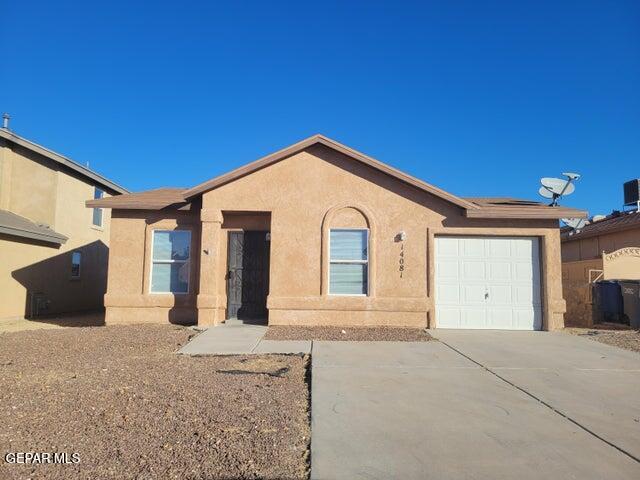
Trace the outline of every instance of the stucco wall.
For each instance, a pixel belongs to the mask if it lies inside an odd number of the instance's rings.
[[[198,286],[200,224],[199,219],[199,212],[161,212],[119,211],[112,212],[112,236],[110,244],[110,255],[107,293],[104,300],[107,308],[106,322],[110,324],[138,322],[192,324],[197,322],[197,311],[196,306]],[[149,286],[151,270],[151,243],[153,229],[169,230],[182,229],[191,230],[191,256],[189,290],[187,294],[177,295],[149,293]]]
[[[622,231],[608,233],[600,236],[582,239],[578,238],[574,240],[570,238],[562,240],[562,261],[567,262],[592,259],[601,258],[603,252],[610,253],[616,250],[626,247],[640,247],[640,228],[636,228]]]
[[[604,269],[602,257],[603,252],[610,253],[625,247],[640,247],[640,228],[618,231],[591,238],[562,239],[562,253],[563,287],[567,304],[566,325],[583,326],[593,326],[593,307],[591,293],[591,281],[598,279],[596,271]],[[616,275],[604,271],[601,279],[616,279]],[[589,279],[589,270],[594,271],[591,275]]]
[[[559,232],[555,220],[484,220],[463,218],[461,209],[443,200],[404,184],[325,147],[315,146],[282,161],[203,194],[200,214],[202,238],[197,301],[199,324],[214,324],[224,320],[226,304],[226,219],[229,212],[270,212],[271,250],[270,264],[269,323],[274,324],[438,326],[434,311],[433,268],[435,235],[447,234],[496,235],[524,235],[540,237],[543,281],[544,328],[559,328],[563,326],[564,301],[562,297]],[[151,300],[145,289],[144,259],[149,253],[143,250],[149,227],[160,221],[164,214],[154,213],[115,211],[113,223],[111,267],[109,275],[108,318],[114,321],[131,321],[137,319],[166,321],[166,306],[158,307],[163,302],[171,304],[178,298],[170,295]],[[341,297],[327,295],[327,234],[330,226],[360,226],[366,223],[370,229],[370,291],[367,297]],[[394,239],[401,230],[407,234],[404,244],[404,271],[399,275],[400,244]],[[137,315],[138,307],[146,307],[147,312]],[[190,222],[200,222],[194,215]],[[130,295],[128,299],[115,294]]]
[[[60,170],[55,162],[17,146],[10,147],[9,141],[0,144],[0,207],[37,222],[48,224],[55,231],[69,237],[68,241],[60,247],[45,243],[4,235],[0,236],[0,319],[21,317],[29,313],[29,293],[39,293],[49,300],[48,314],[95,309],[102,307],[107,275],[110,222],[110,210],[103,210],[103,228],[92,227],[92,210],[85,208],[84,202],[94,196],[94,186],[73,173]],[[79,279],[71,279],[71,256],[73,251],[80,251],[82,255],[81,274]]]

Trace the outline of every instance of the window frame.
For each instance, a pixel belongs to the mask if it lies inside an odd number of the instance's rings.
[[[71,272],[70,279],[73,280],[78,280],[81,278],[82,268],[82,252],[77,250],[75,250],[71,252]],[[79,257],[78,267],[78,271],[77,275],[74,275],[73,271],[74,265],[74,256],[77,254]]]
[[[98,207],[94,207],[92,210],[92,214],[91,223],[92,227],[99,228],[104,228],[104,213],[102,208]],[[96,186],[94,186],[94,200],[98,200],[104,198],[104,191]],[[94,223],[95,215],[96,211],[100,211],[100,223],[98,224]],[[97,192],[101,192],[99,196],[97,196]]]
[[[152,295],[185,295],[190,294],[191,280],[191,259],[193,235],[191,229],[175,229],[160,228],[151,230],[151,245],[149,261],[150,266],[148,288],[148,293]],[[155,232],[167,232],[171,233],[176,232],[189,232],[189,258],[186,260],[161,260],[155,261],[154,258]],[[187,278],[187,290],[184,292],[158,291],[153,291],[153,268],[156,263],[159,264],[189,264],[189,274]]]
[[[330,228],[328,230],[328,261],[327,284],[327,293],[330,296],[345,297],[368,297],[370,293],[370,228],[345,228]],[[366,260],[333,260],[331,252],[331,233],[334,231],[366,231]],[[349,264],[366,265],[366,293],[331,293],[331,270],[332,264]]]

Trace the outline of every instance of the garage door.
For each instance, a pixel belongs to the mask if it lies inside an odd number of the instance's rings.
[[[435,239],[436,326],[440,328],[495,329],[540,330],[542,317],[540,281],[539,243],[536,237],[498,237],[442,236]]]

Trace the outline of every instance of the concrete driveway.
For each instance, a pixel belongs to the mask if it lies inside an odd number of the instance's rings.
[[[603,479],[640,479],[640,355],[566,334],[536,332],[434,331],[443,342],[410,343],[392,342],[314,342],[312,380],[312,479],[530,479],[550,478]]]

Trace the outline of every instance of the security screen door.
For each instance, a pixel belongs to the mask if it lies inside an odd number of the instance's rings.
[[[268,315],[266,301],[269,289],[269,261],[270,243],[267,231],[234,231],[229,233],[228,241],[227,308],[227,319],[267,319]]]

